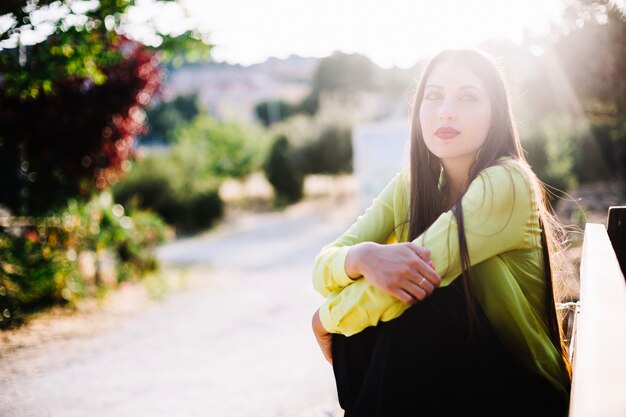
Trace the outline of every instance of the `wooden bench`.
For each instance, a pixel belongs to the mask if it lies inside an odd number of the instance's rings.
[[[585,228],[580,271],[580,300],[577,304],[569,356],[573,356],[573,375],[569,417],[626,417],[626,284],[623,272],[626,266],[626,207],[610,207],[607,228],[601,224],[588,223]]]

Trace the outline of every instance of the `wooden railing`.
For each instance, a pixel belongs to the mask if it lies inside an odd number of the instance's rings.
[[[626,264],[624,243],[626,239],[626,207],[612,207],[609,211],[609,223],[607,228],[601,224],[588,223],[585,228],[580,273],[580,293],[579,310],[574,331],[575,341],[573,345],[573,375],[569,417],[626,417],[626,286],[623,269]]]

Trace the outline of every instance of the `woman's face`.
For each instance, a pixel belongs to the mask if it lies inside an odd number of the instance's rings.
[[[475,159],[479,150],[485,141],[491,124],[491,103],[483,82],[470,69],[463,65],[446,62],[442,62],[433,69],[426,80],[424,94],[420,107],[420,119],[423,137],[426,145],[431,152],[441,160],[445,167],[451,163],[463,163],[468,167]]]

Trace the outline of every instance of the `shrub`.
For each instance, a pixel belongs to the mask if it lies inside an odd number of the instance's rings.
[[[257,104],[254,109],[257,118],[262,122],[264,126],[268,126],[274,123],[287,119],[298,111],[297,106],[283,100],[274,100],[272,101],[264,101]]]
[[[279,136],[272,145],[267,162],[264,167],[264,171],[267,178],[274,188],[276,196],[275,203],[279,206],[299,201],[303,196],[303,191],[304,177],[302,173],[296,165],[293,153],[293,149],[285,136]]]
[[[178,234],[189,234],[209,227],[219,218],[223,215],[223,203],[218,194],[219,183],[215,180],[201,174],[202,168],[192,164],[184,164],[174,155],[151,155],[137,162],[125,180],[112,188],[115,201],[125,206],[134,207],[153,211],[158,214],[169,224],[174,226]]]
[[[70,200],[63,211],[44,218],[12,218],[13,226],[0,228],[0,329],[21,323],[28,313],[56,304],[73,303],[83,297],[100,294],[101,290],[115,285],[121,281],[140,278],[158,267],[154,252],[156,245],[166,240],[167,233],[163,221],[153,214],[139,211],[129,212],[119,205],[115,205],[110,194],[105,192],[88,202]],[[99,260],[104,252],[112,255],[112,276],[104,279]],[[86,265],[80,258],[86,254],[91,254],[91,265]]]
[[[291,153],[295,163],[303,174],[336,174],[353,172],[353,156],[351,127],[348,123],[351,120],[349,114],[343,114],[337,103],[331,102],[325,106],[325,110],[321,112],[314,118],[299,115],[293,117],[289,120],[273,127],[272,131],[276,137],[282,136],[286,137],[289,143],[294,149]]]
[[[621,120],[610,122],[592,123],[587,132],[583,133],[577,141],[580,145],[578,150],[575,154],[573,168],[573,172],[581,183],[602,180],[619,179],[626,180],[626,168],[624,164],[626,160],[626,121]]]
[[[226,123],[220,122],[207,116],[199,116],[192,123],[179,130],[176,134],[176,144],[172,152],[181,164],[196,170],[197,174],[219,178],[242,178],[259,169],[264,160],[266,144],[262,134],[235,123]]]
[[[60,249],[59,235],[58,230],[48,230],[32,226],[16,231],[0,229],[0,328],[7,328],[12,325],[19,324],[23,321],[26,314],[54,304],[65,303],[73,298],[84,294],[84,285],[73,262],[67,257],[66,252]]]
[[[320,135],[313,140],[306,143],[297,149],[296,154],[297,163],[305,174],[328,174],[351,173],[353,168],[352,161],[353,155],[351,133],[351,129],[337,125],[329,125],[323,129]]]

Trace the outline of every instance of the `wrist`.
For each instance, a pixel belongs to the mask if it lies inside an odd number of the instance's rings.
[[[361,277],[364,275],[363,266],[365,265],[364,260],[367,259],[367,254],[376,244],[372,242],[364,242],[351,247],[347,254],[345,261],[344,269],[348,277],[353,280]]]

